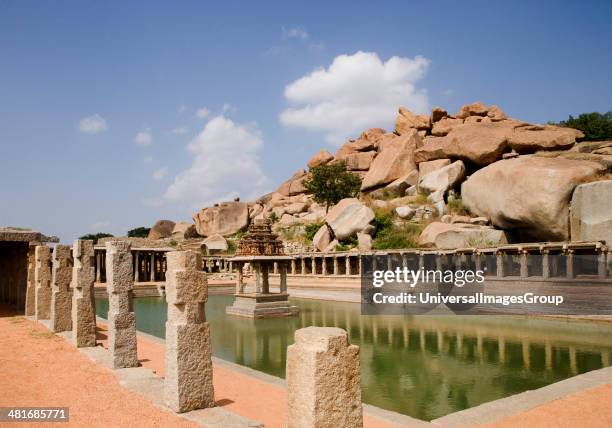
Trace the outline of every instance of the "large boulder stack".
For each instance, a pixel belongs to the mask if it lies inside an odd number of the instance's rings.
[[[209,236],[217,234],[224,236],[231,235],[247,227],[249,223],[249,212],[247,204],[239,201],[233,201],[216,204],[212,207],[204,208],[193,216],[194,223],[198,234],[204,236]]]
[[[195,225],[190,223],[179,221],[175,225],[172,231],[171,237],[175,239],[181,239],[179,240],[197,238],[198,236]]]
[[[159,220],[152,226],[149,232],[148,239],[155,240],[171,237],[175,226],[174,222],[170,220]]]
[[[375,188],[390,183],[412,171],[417,169],[414,158],[414,152],[421,143],[421,138],[414,129],[390,140],[374,160],[368,172],[362,182],[361,191]]]
[[[568,220],[570,196],[577,185],[596,176],[603,171],[603,167],[596,162],[532,156],[523,156],[497,162],[479,170],[463,183],[461,191],[463,202],[472,213],[489,218],[496,227],[516,231],[522,240],[566,240],[569,236]]]
[[[345,163],[348,170],[362,179],[359,197],[342,200],[327,213],[325,207],[315,201],[304,185],[311,173],[301,168],[273,192],[247,204],[234,202],[203,209],[194,216],[195,228],[199,236],[230,235],[246,227],[251,220],[267,218],[275,220],[277,230],[304,231],[307,223],[324,223],[314,237],[313,248],[323,252],[337,246],[357,245],[362,250],[371,247],[375,229],[370,223],[375,216],[370,205],[382,216],[392,215],[393,227],[405,226],[407,222],[424,227],[433,222],[423,233],[420,245],[444,248],[463,246],[546,240],[587,239],[612,239],[604,232],[610,228],[605,204],[612,170],[612,142],[579,142],[584,135],[578,130],[552,125],[537,125],[510,118],[498,106],[476,102],[463,105],[455,114],[437,106],[427,115],[417,114],[404,107],[399,108],[393,133],[381,128],[370,128],[341,146],[335,154],[320,149],[308,162],[308,168],[339,162]],[[602,179],[604,184],[590,185],[582,183]],[[570,198],[572,208],[570,221]]]
[[[291,196],[296,195],[308,192],[304,186],[304,181],[308,178],[308,174],[303,168],[292,175],[292,177],[279,186],[276,192],[284,196]]]

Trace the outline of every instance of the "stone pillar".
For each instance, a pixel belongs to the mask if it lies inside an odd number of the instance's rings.
[[[273,262],[273,272],[274,274],[278,274],[279,272],[278,268],[279,270],[278,262]]]
[[[311,260],[311,265],[312,269],[311,273],[312,275],[316,275],[316,260],[314,256],[313,256]]]
[[[301,269],[301,273],[302,275],[306,275],[306,261],[305,257],[301,257],[300,259]]]
[[[35,253],[35,282],[36,286],[35,293],[35,320],[46,320],[50,319],[51,293],[50,248],[44,245],[36,246]]]
[[[572,250],[567,250],[566,257],[566,276],[568,279],[572,279],[575,277],[574,274],[574,251]]]
[[[208,293],[206,275],[202,270],[202,263],[200,255],[193,251],[174,251],[167,253],[166,298],[168,305],[168,315],[166,325],[166,344],[164,394],[165,404],[174,411],[180,413],[214,406],[213,376],[209,325],[205,320],[205,305]]]
[[[606,250],[605,248],[600,252],[599,252],[597,257],[598,257],[597,261],[598,265],[598,277],[601,279],[605,279],[607,275],[607,263]]]
[[[28,253],[27,287],[26,291],[25,314],[27,316],[35,316],[36,287],[35,278],[35,264],[36,266],[35,257],[35,246],[29,246]]]
[[[291,261],[291,274],[294,275],[296,274],[296,261],[297,260],[293,259]]]
[[[339,257],[335,256],[333,258],[333,275],[338,275],[339,273],[339,265],[338,258]]]
[[[114,368],[138,367],[135,315],[133,309],[133,271],[131,251],[131,243],[127,241],[111,241],[106,243],[106,259],[107,287],[109,306],[108,317],[109,349],[112,355]]]
[[[260,263],[254,261],[253,266],[255,273],[255,293],[261,293],[262,291],[262,274],[261,270],[262,268]]]
[[[281,262],[278,267],[280,275],[280,293],[286,293],[287,291],[287,266],[285,262]]]
[[[269,266],[266,262],[262,262],[264,263],[261,263],[261,270],[262,282],[261,286],[262,290],[261,292],[265,294],[269,294]]]
[[[503,260],[504,254],[500,252],[496,254],[497,273],[497,277],[504,277],[504,258]]]
[[[136,282],[140,282],[140,253],[139,251],[135,251],[135,257],[134,255],[135,261],[134,259],[135,264],[135,268],[134,281]]]
[[[348,427],[355,428],[363,426],[360,378],[359,347],[349,343],[347,333],[342,329],[330,327],[308,327],[295,331],[295,343],[287,348],[287,428],[337,427]]]
[[[321,257],[322,264],[321,262],[322,268],[321,272],[324,276],[328,274],[327,270],[327,257],[323,256],[324,257]]]
[[[96,260],[96,277],[95,282],[99,283],[101,280],[102,259],[101,253],[100,251],[94,251]]]
[[[550,278],[550,265],[549,250],[542,250],[541,255],[542,253],[542,277],[546,279]]]
[[[71,309],[72,303],[72,292],[70,288],[73,265],[70,246],[64,245],[56,245],[53,252],[52,260],[51,301],[50,318],[52,331],[57,332],[70,331],[72,328]]]
[[[244,287],[243,268],[243,264],[240,262],[236,262],[235,265],[237,269],[236,278],[236,291],[235,289],[236,294],[239,294],[244,292]]]
[[[527,259],[528,255],[527,251],[521,251],[519,255],[520,272],[520,276],[521,278],[525,278],[529,277],[528,268],[528,261]]]
[[[95,277],[93,256],[94,258],[93,241],[89,240],[75,240],[73,248],[73,257],[74,263],[72,273],[71,287],[73,291],[72,302],[72,337],[74,344],[78,347],[92,347],[96,345],[96,323],[93,293],[93,285]]]
[[[150,282],[155,282],[155,252],[151,252],[151,256],[150,261],[151,265],[150,274]]]
[[[345,259],[345,273],[347,276],[351,274],[351,265],[350,256],[347,255]]]

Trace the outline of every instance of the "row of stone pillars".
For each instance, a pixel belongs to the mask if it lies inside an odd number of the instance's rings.
[[[358,276],[366,274],[368,270],[385,269],[392,270],[399,266],[414,269],[440,269],[465,268],[480,269],[485,268],[485,276],[501,278],[564,278],[571,279],[584,275],[603,279],[609,277],[612,264],[612,251],[595,243],[591,247],[579,249],[523,249],[511,248],[500,250],[474,251],[417,251],[411,252],[399,251],[375,252],[356,254],[302,254],[292,255],[287,274],[291,275],[342,276]],[[228,271],[232,269],[232,261],[215,258],[214,263]],[[270,274],[281,274],[279,263],[275,263]],[[251,270],[247,267],[246,274]]]
[[[362,414],[359,357],[359,348],[349,344],[347,333],[339,328],[310,327],[296,331],[295,344],[288,347],[287,368],[287,426],[293,428],[321,426],[362,426]],[[167,307],[164,400],[167,406],[176,412],[185,412],[214,406],[213,372],[210,328],[205,316],[205,305],[208,294],[206,275],[202,270],[202,259],[198,253],[190,251],[179,251],[167,253],[168,268],[166,282]],[[28,295],[32,304],[26,305],[26,315],[32,315],[38,320],[50,319],[51,328],[56,332],[72,330],[72,338],[77,347],[90,347],[96,344],[95,302],[93,298],[94,270],[94,253],[92,241],[77,240],[72,248],[62,245],[55,246],[52,258],[50,248],[38,245],[34,251]],[[108,328],[109,334],[109,347],[115,369],[138,366],[135,316],[133,309],[133,268],[129,241],[111,241],[106,244],[107,287],[109,296]]]
[[[167,263],[165,255],[165,251],[144,251],[139,249],[137,250],[131,250],[132,264],[132,272],[133,278],[135,283],[148,282],[164,282],[167,268]],[[105,249],[95,248],[95,278],[97,283],[105,283],[107,280]]]

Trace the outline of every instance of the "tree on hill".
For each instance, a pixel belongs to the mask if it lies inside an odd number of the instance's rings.
[[[313,195],[313,199],[318,203],[325,204],[327,212],[331,206],[337,203],[342,199],[356,196],[360,189],[361,185],[361,178],[355,174],[348,171],[344,162],[335,162],[333,163],[317,166],[310,169],[310,177],[304,181],[304,187]]]
[[[127,236],[130,237],[147,238],[149,234],[150,230],[150,228],[144,227],[139,227],[132,229],[127,232]]]
[[[612,140],[612,111],[603,114],[595,112],[589,113],[584,113],[575,118],[570,115],[568,119],[559,123],[558,125],[577,129],[583,132],[585,136],[584,141],[601,141]]]
[[[87,234],[80,237],[79,239],[88,240],[93,240],[95,245],[96,243],[97,245],[98,240],[102,238],[109,237],[113,237],[114,235],[107,233],[98,233],[94,234]]]

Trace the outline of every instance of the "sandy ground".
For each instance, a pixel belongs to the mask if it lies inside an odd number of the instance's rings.
[[[195,425],[181,418],[157,408],[143,398],[120,387],[114,375],[106,369],[97,366],[64,340],[52,334],[43,326],[16,316],[0,305],[0,407],[27,406],[58,406],[70,408],[70,420],[69,424],[47,423],[5,423],[4,426],[27,427],[56,427],[63,426],[86,427],[194,427]]]

